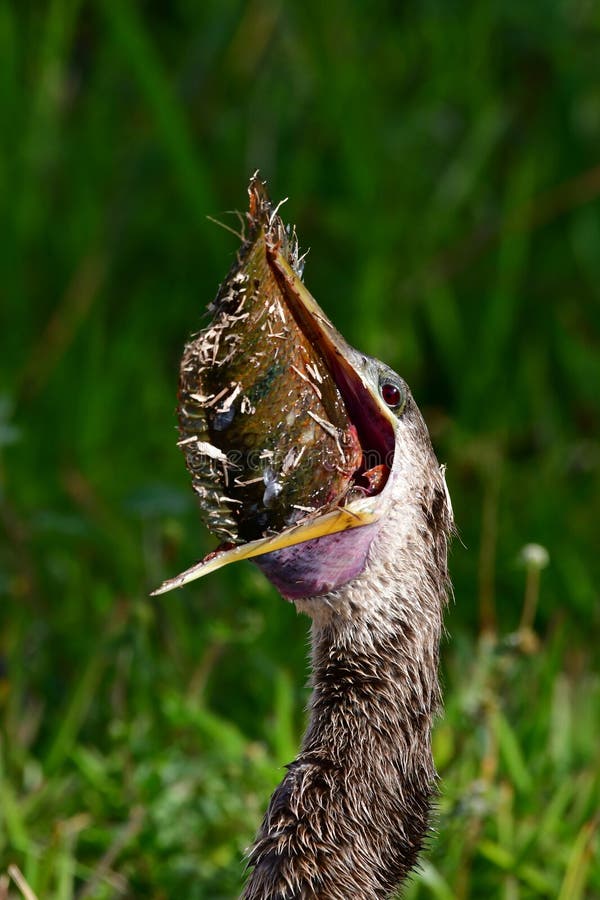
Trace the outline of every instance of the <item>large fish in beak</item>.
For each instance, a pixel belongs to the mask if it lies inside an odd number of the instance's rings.
[[[403,382],[385,367],[350,347],[305,287],[296,238],[271,204],[262,183],[254,176],[249,185],[248,231],[236,261],[209,310],[212,322],[186,347],[181,365],[178,413],[181,445],[207,527],[221,538],[222,545],[188,570],[164,583],[154,594],[170,591],[236,560],[253,558],[285,597],[297,598],[322,594],[352,579],[363,567],[380,513],[380,499],[392,467],[397,419],[405,397]]]

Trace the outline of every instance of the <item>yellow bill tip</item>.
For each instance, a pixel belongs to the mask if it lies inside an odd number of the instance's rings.
[[[379,515],[374,511],[372,498],[365,498],[345,507],[341,507],[323,515],[296,525],[278,534],[219,551],[215,551],[177,576],[167,580],[151,593],[151,596],[157,596],[183,586],[221,568],[230,563],[259,556],[332,534],[374,523],[379,519]]]

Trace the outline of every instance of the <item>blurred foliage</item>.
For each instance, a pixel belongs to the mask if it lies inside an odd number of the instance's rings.
[[[451,561],[456,599],[448,611],[444,671],[447,711],[435,735],[442,780],[438,833],[408,898],[599,898],[599,580],[600,452],[600,11],[590,0],[412,4],[259,0],[140,2],[133,0],[0,0],[0,275],[0,865],[42,898],[232,898],[240,889],[243,851],[302,732],[307,625],[248,564],[152,602],[147,592],[212,546],[201,530],[173,427],[178,358],[232,260],[237,241],[205,218],[244,208],[247,176],[258,167],[311,251],[306,272],[308,286],[350,340],[397,368],[413,387],[447,471],[459,530]],[[551,561],[542,574],[520,549],[534,541],[547,549]]]

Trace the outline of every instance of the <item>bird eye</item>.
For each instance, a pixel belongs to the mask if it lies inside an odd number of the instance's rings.
[[[380,387],[381,397],[389,408],[396,411],[402,405],[404,398],[400,387],[392,382],[383,382]]]

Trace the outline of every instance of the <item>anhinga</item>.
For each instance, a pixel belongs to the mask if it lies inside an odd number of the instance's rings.
[[[225,540],[217,550],[184,574],[165,583],[157,593],[179,586],[236,559],[252,558],[281,593],[312,618],[312,692],[309,724],[298,756],[275,792],[249,856],[250,873],[242,896],[247,900],[371,900],[388,897],[414,865],[425,838],[436,776],[431,749],[431,722],[440,703],[437,669],[443,607],[448,587],[447,542],[452,526],[452,512],[443,472],[436,459],[423,418],[404,380],[386,366],[349,346],[304,287],[295,233],[286,228],[255,175],[250,184],[249,230],[232,269],[213,303],[211,324],[187,346],[182,360],[179,405],[180,439],[207,524]]]

